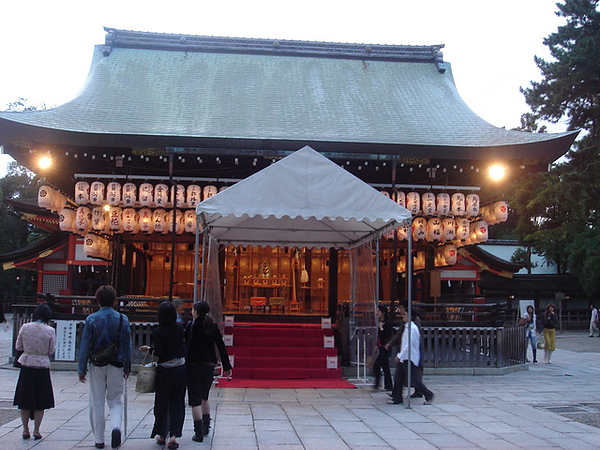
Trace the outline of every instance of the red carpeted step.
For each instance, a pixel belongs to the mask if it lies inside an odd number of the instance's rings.
[[[266,356],[275,358],[296,357],[301,357],[314,358],[318,357],[325,358],[328,356],[337,356],[337,349],[333,348],[313,347],[309,348],[287,347],[253,347],[235,346],[229,349],[229,353],[237,356],[235,357],[257,357]]]
[[[236,354],[235,359],[235,364],[236,368],[266,368],[271,367],[294,368],[326,369],[326,358],[297,358],[291,357],[275,358],[263,357],[259,358],[253,357],[241,357]]]

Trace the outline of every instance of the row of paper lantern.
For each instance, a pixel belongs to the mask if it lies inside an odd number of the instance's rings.
[[[382,193],[410,211],[412,215],[439,216],[462,216],[475,217],[479,215],[480,209],[480,197],[476,194],[469,194],[465,196],[463,193],[458,192],[451,195],[447,193],[440,193],[436,194],[429,192],[421,194],[417,192],[411,192],[405,193],[400,191],[391,195],[386,191],[382,191]]]
[[[441,242],[470,241],[483,242],[488,239],[488,224],[485,220],[480,220],[472,222],[466,218],[440,218],[436,217],[428,219],[424,217],[417,217],[413,219],[412,226],[408,225],[400,226],[397,230],[398,240],[407,240],[410,235],[414,241]],[[393,238],[393,232],[387,235],[388,238]]]
[[[117,182],[111,182],[106,185],[100,181],[89,183],[85,181],[80,181],[75,184],[75,203],[79,205],[101,205],[105,203],[111,206],[118,206],[131,207],[135,206],[150,207],[166,207],[173,204],[172,200],[174,196],[177,208],[194,208],[202,201],[215,195],[228,186],[224,186],[219,189],[213,185],[207,185],[203,187],[193,184],[186,187],[180,184],[170,187],[163,183],[154,184],[148,183],[142,183],[138,188],[135,183],[129,182],[122,185]]]
[[[88,234],[84,236],[83,250],[86,256],[93,258],[97,258],[107,260],[112,260],[112,248],[110,240],[102,236],[94,234]]]
[[[451,244],[447,244],[436,249],[434,260],[434,267],[452,266],[457,263],[458,251],[455,245]],[[413,266],[414,270],[423,270],[425,267],[425,251],[419,251],[414,254],[413,259]],[[406,272],[406,258],[400,258],[397,265],[398,272]]]
[[[62,231],[83,234],[93,231],[101,233],[136,233],[141,232],[147,234],[157,233],[166,234],[173,231],[173,210],[167,211],[161,208],[152,210],[148,208],[143,208],[137,211],[133,208],[110,207],[108,211],[99,206],[92,208],[81,206],[75,210],[64,208],[59,212],[59,226]],[[195,210],[177,210],[175,214],[175,234],[181,234],[185,232],[196,233],[197,220]]]

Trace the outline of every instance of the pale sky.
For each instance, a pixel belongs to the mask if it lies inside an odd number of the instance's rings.
[[[265,0],[144,0],[107,0],[100,2],[76,0],[20,0],[0,2],[0,109],[22,96],[31,104],[60,105],[72,99],[83,86],[88,72],[94,45],[104,43],[104,26],[130,30],[203,35],[377,44],[444,45],[444,61],[451,63],[456,84],[463,99],[477,114],[495,126],[510,128],[518,126],[521,114],[530,111],[518,89],[541,77],[533,59],[535,54],[548,60],[548,51],[541,41],[564,22],[555,15],[556,2],[551,0],[431,0],[427,1],[405,0],[304,0],[300,2]],[[9,157],[0,154],[0,177]],[[565,124],[551,126],[551,131],[565,131]]]

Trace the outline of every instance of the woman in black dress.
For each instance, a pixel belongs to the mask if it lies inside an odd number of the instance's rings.
[[[384,377],[384,389],[392,391],[393,385],[390,368],[390,350],[386,348],[386,344],[390,341],[394,332],[392,324],[389,320],[388,311],[386,307],[382,305],[378,305],[376,312],[378,319],[378,338],[377,347],[378,355],[373,365],[374,379],[374,390],[378,390],[380,385],[381,371],[383,371]]]
[[[177,323],[177,315],[175,307],[170,301],[164,301],[158,307],[158,321],[159,325],[152,330],[152,339],[154,347],[142,346],[139,350],[145,352],[149,351],[158,357],[158,361],[155,384],[155,398],[154,409],[155,421],[151,436],[156,438],[157,444],[164,445],[169,436],[168,449],[175,449],[179,447],[176,439],[182,436],[182,431],[185,415],[185,394],[186,380],[184,340],[182,326]]]
[[[186,325],[185,334],[187,349],[186,358],[189,404],[192,408],[192,414],[194,422],[194,435],[192,439],[198,442],[202,442],[205,435],[208,435],[210,426],[210,406],[208,400],[210,390],[214,377],[214,370],[217,363],[217,357],[214,346],[218,349],[225,376],[231,377],[231,367],[221,333],[209,314],[209,303],[202,301],[194,304],[192,310],[193,320]]]
[[[23,324],[18,334],[15,346],[16,350],[23,352],[18,359],[21,368],[14,396],[14,405],[19,407],[23,427],[22,438],[28,440],[31,436],[29,429],[29,420],[34,419],[34,426],[33,437],[37,440],[43,438],[39,431],[45,410],[55,406],[49,367],[50,363],[49,355],[53,354],[55,350],[55,330],[47,324],[51,317],[51,310],[47,304],[39,304],[32,315],[32,322]]]

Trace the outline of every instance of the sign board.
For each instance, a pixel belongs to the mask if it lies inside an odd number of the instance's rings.
[[[75,361],[76,330],[77,321],[64,320],[56,320],[56,342],[55,361]]]

